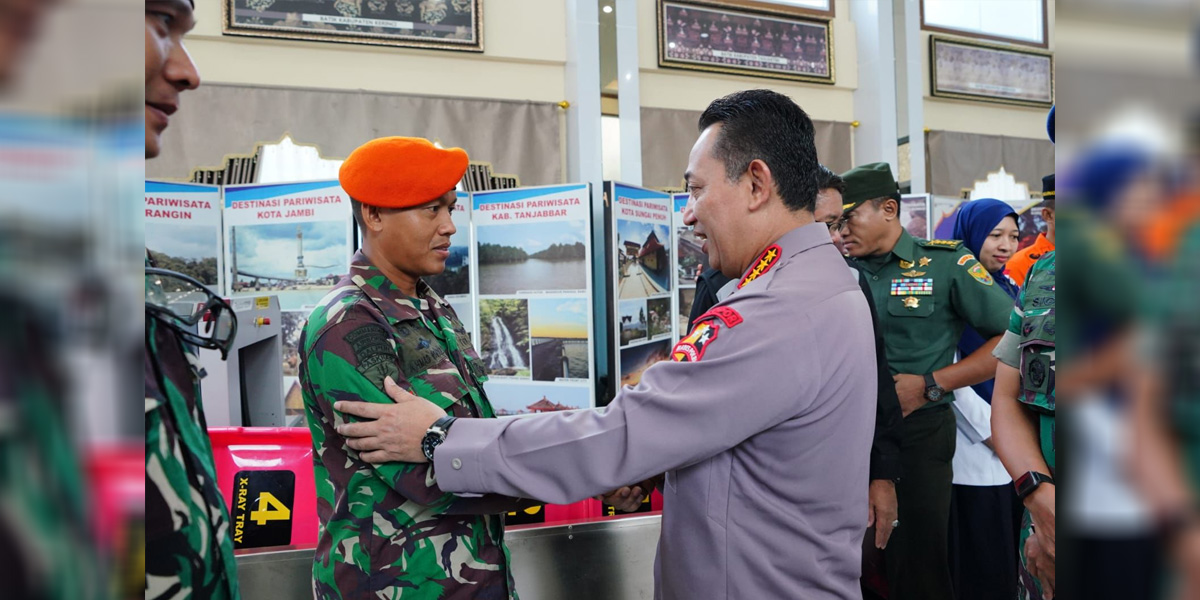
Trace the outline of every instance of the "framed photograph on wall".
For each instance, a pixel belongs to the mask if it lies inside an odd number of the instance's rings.
[[[834,84],[835,78],[832,51],[832,30],[830,21],[747,9],[669,0],[658,0],[658,65],[664,67]]]
[[[481,0],[293,0],[223,0],[223,34],[230,35],[282,38],[303,40],[478,52],[483,52]]]
[[[1008,46],[999,46],[936,36],[930,36],[930,69],[931,95],[941,97],[1038,107],[1050,107],[1054,102],[1054,65],[1052,53]]]

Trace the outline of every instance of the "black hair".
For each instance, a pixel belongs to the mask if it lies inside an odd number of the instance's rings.
[[[818,165],[817,182],[817,187],[818,191],[828,189],[832,189],[844,195],[846,190],[846,184],[839,174],[834,172],[824,165]]]
[[[700,116],[698,127],[701,132],[719,122],[724,126],[713,146],[713,156],[725,165],[727,179],[738,181],[755,158],[764,161],[770,170],[784,204],[791,210],[814,211],[818,189],[818,162],[814,139],[814,129],[811,119],[796,103],[786,96],[770,90],[758,89],[736,92],[713,101]]]
[[[362,215],[362,203],[351,197],[350,204],[353,218],[359,230],[360,236],[365,236],[365,230],[366,230]]]

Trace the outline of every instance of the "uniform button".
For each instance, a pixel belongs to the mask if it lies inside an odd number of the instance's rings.
[[[876,275],[874,276],[872,276],[873,281],[874,280],[878,280],[880,278]]]
[[[462,461],[458,458],[454,458],[452,461],[452,468],[456,470],[460,470],[462,466]]]

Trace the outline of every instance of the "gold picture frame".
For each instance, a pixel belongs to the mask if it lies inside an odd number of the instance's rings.
[[[662,67],[771,78],[833,85],[836,81],[833,54],[832,24],[829,20],[708,3],[672,0],[658,0],[657,13],[658,64]]]
[[[1054,58],[1052,53],[1011,46],[997,45],[931,35],[929,51],[931,96],[937,97],[1033,107],[1048,108],[1054,104]]]
[[[223,0],[222,31],[227,35],[390,46],[483,53],[482,0],[335,0],[327,2],[320,0]]]

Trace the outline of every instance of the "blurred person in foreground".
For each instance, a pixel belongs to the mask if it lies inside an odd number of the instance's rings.
[[[236,321],[228,304],[204,286],[186,275],[154,268],[147,253],[144,374],[145,378],[146,472],[146,598],[193,598],[232,599],[239,598],[229,512],[217,484],[214,461],[203,412],[196,347],[221,349],[223,358],[236,331]],[[198,87],[199,75],[183,44],[183,36],[194,27],[193,6],[183,0],[148,0],[145,5],[145,155],[148,160],[159,155],[161,135],[179,104],[180,93]],[[212,335],[207,337],[196,334],[206,312]]]
[[[110,594],[102,579],[92,533],[91,511],[77,448],[70,436],[63,346],[70,338],[54,326],[64,319],[45,298],[33,298],[27,285],[0,285],[0,411],[5,416],[0,422],[0,508],[0,560],[4,575],[1,597],[64,600],[105,598]],[[0,7],[0,90],[10,88],[16,81],[24,59],[54,1],[7,0]],[[15,244],[4,248],[5,253],[24,249]],[[7,236],[15,222],[7,221],[3,230]],[[28,194],[21,193],[10,199],[23,202]],[[31,255],[44,249],[35,248],[28,250]],[[0,223],[8,216],[0,212]],[[22,228],[15,233],[28,234]]]
[[[1012,600],[1017,590],[1017,537],[1020,519],[1009,476],[993,449],[990,421],[993,380],[955,390],[956,446],[953,461],[953,495],[951,504],[950,545],[951,574],[958,600]],[[1020,290],[1005,273],[1006,265],[1017,249],[1019,237],[1017,215],[1010,205],[997,199],[983,198],[963,203],[958,211],[952,237],[962,241],[991,275],[996,285],[1015,302]],[[958,344],[958,356],[969,356],[985,343],[984,337],[967,325]]]
[[[1157,292],[1149,303],[1149,318],[1141,339],[1142,360],[1132,408],[1133,451],[1134,467],[1141,493],[1152,509],[1164,549],[1175,569],[1168,598],[1186,599],[1200,598],[1200,306],[1195,299],[1200,298],[1200,113],[1190,121],[1189,179],[1151,227],[1146,238],[1147,253],[1167,264]]]

